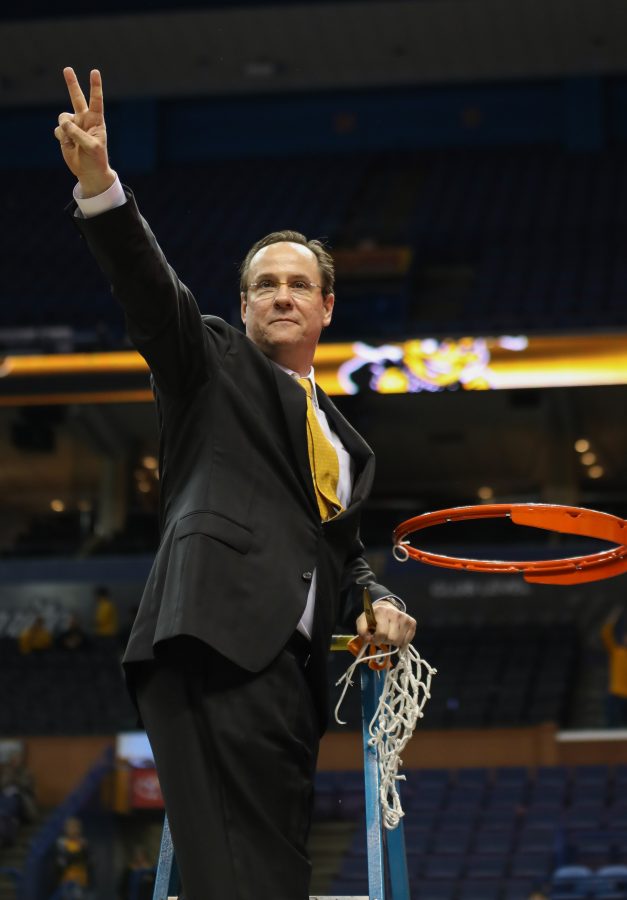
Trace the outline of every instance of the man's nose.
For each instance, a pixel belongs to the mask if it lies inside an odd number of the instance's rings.
[[[275,303],[282,304],[292,304],[292,297],[290,289],[288,285],[282,282],[278,287],[278,289],[275,295]]]

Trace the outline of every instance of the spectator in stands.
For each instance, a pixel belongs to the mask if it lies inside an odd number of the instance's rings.
[[[20,754],[14,754],[4,765],[0,773],[0,788],[3,797],[17,797],[19,804],[19,818],[24,822],[34,822],[38,815],[38,809],[35,797],[33,777],[31,772],[26,766]]]
[[[16,839],[19,827],[20,810],[19,807],[19,797],[10,794],[6,795],[0,791],[0,847],[13,846]]]
[[[155,880],[155,869],[149,858],[145,849],[141,846],[136,846],[133,850],[132,858],[123,876],[120,896],[122,900],[152,900]]]
[[[26,654],[45,650],[51,648],[53,641],[53,636],[46,626],[42,616],[36,616],[32,624],[22,631],[19,637],[18,642],[21,653]]]
[[[86,896],[86,891],[90,884],[90,859],[88,843],[84,835],[81,821],[74,816],[66,820],[63,833],[58,839],[56,847],[56,865],[58,877],[58,885],[64,888],[62,895],[64,899],[81,900]]]
[[[88,637],[81,625],[79,618],[75,615],[71,615],[68,622],[66,629],[58,635],[56,643],[59,648],[70,651],[74,651],[86,648],[89,642]]]
[[[117,610],[111,598],[109,590],[105,587],[98,587],[95,593],[96,602],[95,621],[95,632],[97,636],[105,638],[112,638],[117,636],[118,632],[118,615]]]
[[[601,629],[601,635],[608,657],[608,689],[606,705],[606,718],[608,727],[614,728],[627,727],[627,633],[625,611],[621,608],[616,608],[612,613]]]

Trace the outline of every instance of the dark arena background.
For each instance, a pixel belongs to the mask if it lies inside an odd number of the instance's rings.
[[[0,147],[2,223],[0,305],[0,900],[144,900],[151,897],[164,808],[149,749],[125,690],[119,661],[158,541],[157,429],[147,370],[126,339],[122,313],[65,210],[74,185],[53,135],[59,113],[69,108],[61,68],[72,65],[84,85],[93,66],[102,70],[111,164],[134,192],[169,260],[206,312],[239,323],[238,264],[258,236],[285,227],[327,240],[337,264],[336,313],[315,358],[318,381],[377,453],[377,475],[361,529],[372,567],[417,617],[416,649],[438,669],[425,713],[404,755],[404,819],[412,897],[418,900],[526,900],[531,897],[627,897],[627,737],[624,695],[607,674],[624,637],[627,577],[571,586],[530,585],[519,576],[477,575],[394,561],[391,534],[398,522],[429,510],[479,503],[559,503],[627,516],[627,5],[621,0],[335,0],[331,2],[109,2],[105,8],[32,0],[0,14]],[[348,726],[332,725],[321,746],[311,846],[314,894],[365,895],[367,889],[359,694],[356,686],[344,705]],[[485,559],[539,559],[596,552],[604,544],[491,520],[441,526],[420,536],[421,547]],[[89,883],[70,895],[60,885],[63,843],[81,838],[86,838]],[[346,654],[331,655],[331,685],[349,664]],[[553,878],[565,866],[581,866],[579,880]]]

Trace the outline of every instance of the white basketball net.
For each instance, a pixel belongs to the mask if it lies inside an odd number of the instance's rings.
[[[376,711],[369,725],[369,746],[376,748],[380,782],[379,796],[383,823],[387,829],[395,829],[404,813],[402,809],[396,783],[405,779],[405,775],[399,775],[398,770],[402,763],[401,754],[412,735],[418,721],[423,715],[423,709],[430,696],[431,678],[438,671],[421,658],[417,650],[410,644],[402,650],[395,648],[388,652],[382,652],[374,656],[365,656],[369,646],[365,644],[347,670],[337,682],[336,687],[344,683],[340,698],[335,709],[335,718],[338,724],[347,724],[339,719],[339,710],[357,668],[360,664],[397,655],[394,666],[376,674],[384,675],[385,680]]]

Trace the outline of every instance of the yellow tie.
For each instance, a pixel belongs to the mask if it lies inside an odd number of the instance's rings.
[[[322,521],[330,519],[344,509],[337,496],[337,492],[339,477],[339,463],[337,453],[333,445],[325,435],[316,414],[312,399],[312,381],[307,378],[297,378],[298,382],[307,394],[307,440],[309,457],[315,492]]]

